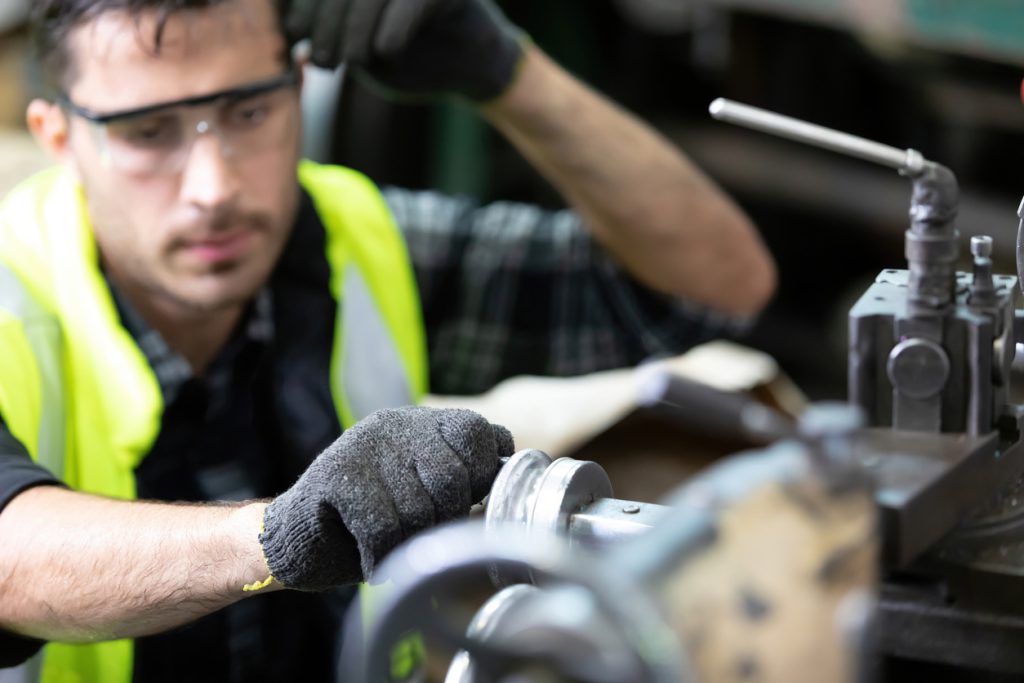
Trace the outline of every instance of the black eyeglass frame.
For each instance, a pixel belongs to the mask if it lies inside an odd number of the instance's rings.
[[[107,113],[101,113],[75,104],[67,95],[62,93],[57,96],[58,102],[74,114],[88,121],[102,125],[135,118],[169,108],[201,106],[222,100],[239,102],[284,88],[297,85],[299,81],[298,69],[293,68],[279,76],[224,91],[150,105],[138,108]]]

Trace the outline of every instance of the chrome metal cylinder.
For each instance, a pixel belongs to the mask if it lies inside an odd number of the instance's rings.
[[[919,152],[911,149],[904,150],[755,107],[722,98],[718,98],[711,103],[709,110],[713,118],[855,157],[898,170],[910,176],[920,173],[928,163]]]
[[[554,460],[540,450],[519,451],[507,462],[497,477],[487,501],[486,522],[489,529],[515,524],[531,534],[550,534],[568,539],[571,545],[598,547],[636,536],[650,529],[667,507],[653,504],[612,499],[612,486],[604,469],[596,463],[568,458]]]

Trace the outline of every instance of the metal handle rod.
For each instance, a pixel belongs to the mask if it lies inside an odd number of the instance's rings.
[[[920,153],[912,149],[903,150],[842,132],[719,97],[710,104],[709,112],[716,119],[845,154],[895,169],[911,176],[919,174],[928,163]]]
[[[793,421],[782,413],[762,404],[750,397],[734,392],[726,392],[673,374],[667,370],[655,366],[641,370],[637,386],[637,400],[639,404],[691,431],[726,438],[742,437],[755,441],[767,443],[793,435],[796,429]]]

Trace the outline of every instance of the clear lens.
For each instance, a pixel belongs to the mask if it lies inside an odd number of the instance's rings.
[[[101,142],[103,155],[116,170],[133,175],[173,174],[182,170],[198,137],[205,134],[216,135],[221,143],[221,152],[226,158],[238,159],[257,154],[285,143],[296,122],[298,105],[294,90],[288,88],[243,98],[234,98],[203,106],[176,106],[135,117],[102,124],[94,124]]]

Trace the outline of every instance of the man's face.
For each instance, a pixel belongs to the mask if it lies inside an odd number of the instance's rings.
[[[237,305],[251,297],[267,279],[289,235],[297,207],[298,189],[295,173],[301,134],[297,88],[277,90],[275,116],[289,117],[271,138],[244,128],[266,115],[261,109],[231,110],[231,102],[220,101],[201,107],[180,107],[145,119],[100,126],[70,114],[70,160],[81,179],[104,265],[117,282],[182,312],[209,312]],[[72,79],[66,95],[75,105],[102,114],[130,110],[229,90],[273,79],[285,73],[285,47],[270,0],[229,0],[211,8],[177,13],[167,22],[158,53],[154,47],[155,12],[140,22],[120,12],[107,12],[71,33]],[[176,162],[150,167],[149,158],[159,158],[177,144]],[[180,134],[175,138],[161,126],[172,126]],[[259,145],[238,145],[256,138]],[[120,153],[125,145],[135,156]],[[172,142],[150,143],[163,137]]]

